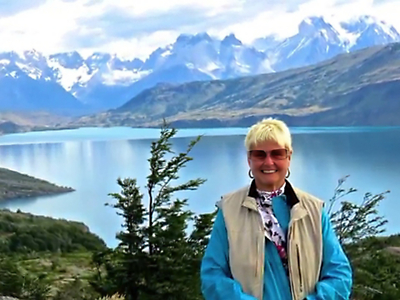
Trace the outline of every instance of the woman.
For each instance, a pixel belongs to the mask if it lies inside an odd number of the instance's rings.
[[[290,174],[289,168],[293,151],[290,131],[283,121],[267,119],[259,122],[251,127],[245,139],[250,178],[253,179],[250,185],[226,195],[216,204],[219,208],[209,243],[202,261],[201,272],[202,292],[206,300],[289,300],[318,299],[322,300],[349,299],[352,285],[352,271],[348,260],[332,228],[329,217],[323,207],[323,201],[292,186],[287,179]]]

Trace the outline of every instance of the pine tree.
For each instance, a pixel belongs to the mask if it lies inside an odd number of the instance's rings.
[[[150,169],[145,188],[145,193],[141,193],[136,179],[117,179],[122,192],[110,194],[117,202],[109,205],[116,209],[123,221],[123,230],[116,235],[120,245],[113,251],[96,257],[95,261],[98,271],[96,278],[92,284],[102,296],[111,295],[117,293],[124,295],[128,300],[159,299],[201,299],[199,273],[201,259],[208,241],[215,213],[196,216],[193,212],[188,209],[188,199],[172,199],[177,192],[196,190],[206,180],[198,178],[189,180],[183,183],[177,183],[180,169],[193,159],[188,154],[200,140],[200,136],[191,141],[184,152],[176,154],[172,149],[171,139],[176,135],[177,129],[169,128],[165,122],[161,129],[160,138],[151,144],[151,156],[148,160]],[[192,232],[188,234],[189,224],[193,224]],[[146,196],[148,206],[143,205]]]

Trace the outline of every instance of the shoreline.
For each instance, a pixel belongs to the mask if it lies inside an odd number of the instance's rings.
[[[162,125],[124,125],[116,123],[117,124],[107,124],[103,125],[95,124],[58,126],[60,127],[48,126],[27,126],[15,124],[15,125],[19,126],[14,128],[15,130],[0,131],[0,138],[3,136],[7,136],[15,134],[22,134],[36,132],[46,132],[61,131],[87,129],[101,129],[120,128],[143,129],[160,129]],[[367,124],[363,125],[350,125],[316,124],[305,126],[304,124],[298,125],[289,123],[289,128],[294,130],[299,129],[336,129],[334,130],[347,128],[360,129],[376,128],[383,129],[400,129],[400,125],[371,125]],[[225,123],[227,124],[218,123],[220,124],[210,124],[198,122],[183,124],[171,122],[169,126],[179,130],[213,129],[242,129],[249,128],[250,124],[243,124],[239,123],[233,124]]]
[[[27,198],[31,198],[45,196],[52,196],[76,191],[72,187],[60,186],[45,180],[34,177],[30,175],[21,173],[7,168],[0,168],[0,203],[7,201],[12,201],[16,199]]]

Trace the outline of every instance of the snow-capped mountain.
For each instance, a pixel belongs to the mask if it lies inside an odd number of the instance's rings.
[[[347,22],[341,22],[341,27],[347,31],[347,36],[349,43],[349,50],[353,51],[377,45],[383,45],[394,42],[400,41],[400,35],[396,29],[392,26],[383,21],[377,19],[371,16],[361,16],[361,17],[351,20]]]
[[[207,76],[211,79],[223,79],[254,74],[269,72],[273,71],[270,67],[267,57],[264,53],[246,45],[245,45],[232,34],[227,36],[222,40],[213,39],[206,33],[201,33],[196,35],[191,35],[183,34],[178,37],[175,43],[169,45],[164,48],[160,48],[153,52],[143,65],[143,69],[154,72],[162,71],[179,66],[185,66],[189,69],[196,69]]]
[[[245,75],[252,75],[273,72],[273,70],[267,57],[264,53],[252,48],[243,45],[241,41],[236,38],[233,34],[231,34],[223,39],[220,44],[219,59],[223,67],[215,72],[218,78],[226,79],[227,78],[237,77]]]
[[[174,84],[201,80],[224,79],[232,78],[242,76],[273,72],[266,54],[253,48],[252,46],[244,45],[233,34],[229,35],[222,40],[210,37],[207,33],[200,33],[195,35],[181,34],[174,43],[155,50],[144,63],[141,70],[145,75],[139,80],[135,82],[118,98],[118,102],[122,103],[126,102],[145,89],[152,87],[159,83],[170,83]]]
[[[333,57],[338,54],[376,45],[380,45],[400,41],[400,35],[393,26],[369,16],[362,16],[357,19],[339,23],[331,23],[322,17],[310,17],[303,20],[298,27],[298,33],[281,41],[273,35],[258,39],[251,45],[243,44],[233,33],[222,39],[212,37],[206,33],[200,33],[195,35],[181,34],[173,43],[157,49],[149,55],[145,61],[138,59],[127,60],[111,54],[97,52],[85,58],[78,52],[59,53],[47,56],[33,50],[20,53],[12,52],[0,53],[0,109],[25,108],[29,109],[48,108],[53,111],[65,108],[80,111],[97,111],[119,107],[144,90],[161,83],[168,83],[172,84],[203,80],[223,79],[274,72],[314,64]]]
[[[333,25],[327,21],[324,17],[310,17],[303,20],[299,25],[297,34],[284,40],[278,44],[276,38],[269,36],[263,39],[259,39],[254,42],[254,46],[267,52],[273,69],[278,71],[310,65],[329,59],[339,54],[357,50],[368,47],[396,42],[400,41],[400,36],[394,27],[371,16],[360,16],[359,18]]]
[[[4,111],[11,110],[48,110],[59,113],[70,113],[85,112],[85,106],[56,82],[54,73],[47,63],[47,58],[36,51],[32,50],[20,53],[12,52],[0,53],[0,109]]]
[[[280,38],[275,35],[269,35],[269,36],[258,38],[253,41],[252,44],[256,49],[265,52],[269,52],[274,49],[282,42],[282,38]]]
[[[85,59],[77,52],[69,52],[50,55],[48,61],[49,65],[55,73],[56,81],[75,97],[85,104],[95,109],[106,109],[112,107],[112,99],[114,95],[142,77],[146,73],[140,70],[144,62],[138,59],[128,60],[120,60],[117,56],[106,53],[95,53]]]
[[[274,69],[278,71],[289,69],[295,67],[301,67],[320,62],[324,60],[329,59],[337,55],[346,51],[345,42],[341,37],[339,33],[332,25],[328,23],[321,17],[311,17],[302,21],[298,27],[299,33],[285,40],[273,50],[270,56]]]
[[[84,103],[89,105],[95,109],[105,109],[117,107],[129,100],[138,93],[161,82],[168,83],[180,83],[198,80],[225,79],[241,76],[272,72],[266,54],[251,47],[244,45],[233,35],[229,35],[224,40],[213,39],[206,32],[195,35],[181,34],[175,42],[162,48],[156,49],[145,62],[138,59],[130,60],[123,60],[114,55],[103,53],[96,53],[85,59],[77,52],[63,53],[51,55],[48,59],[48,64],[55,74],[56,81],[75,97]]]
[[[49,81],[54,80],[53,70],[48,66],[47,62],[47,58],[40,53],[35,50],[31,50],[18,53],[14,52],[10,52],[0,53],[0,63],[3,71],[12,68],[16,68],[26,74],[31,78],[35,80],[45,80]],[[6,72],[3,76],[8,76]]]

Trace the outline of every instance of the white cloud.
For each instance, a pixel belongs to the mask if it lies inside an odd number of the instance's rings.
[[[168,31],[158,31],[147,36],[141,38],[123,39],[108,43],[101,47],[101,51],[109,53],[117,53],[120,57],[124,57],[128,59],[139,58],[144,59],[148,57],[150,53],[159,47],[169,44],[176,39],[179,34],[178,32]],[[90,55],[94,52],[100,50],[96,48],[86,48],[86,49],[81,50],[82,57],[86,57]]]
[[[40,51],[49,52],[57,51],[61,42],[61,38],[62,34],[70,30],[76,24],[75,20],[79,15],[84,13],[83,9],[76,5],[76,3],[57,1],[48,1],[46,4],[36,8],[26,10],[14,15],[8,17],[0,18],[0,38],[8,43],[1,43],[1,50],[5,51],[30,49],[34,48]]]
[[[221,37],[233,32],[237,37],[245,42],[250,42],[257,37],[273,34],[288,36],[296,33],[298,24],[306,17],[312,15],[323,15],[335,21],[349,18],[356,14],[372,14],[400,28],[400,18],[396,15],[400,8],[400,1],[386,0],[260,0],[170,0],[166,1],[152,0],[137,1],[127,0],[54,0],[40,1],[40,5],[33,6],[28,0],[13,0],[17,3],[0,15],[0,51],[23,50],[33,48],[46,54],[64,51],[78,50],[85,54],[95,51],[105,51],[129,57],[146,58],[151,51],[158,47],[173,42],[180,33],[196,33],[206,31],[213,35]]]

